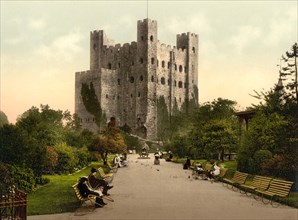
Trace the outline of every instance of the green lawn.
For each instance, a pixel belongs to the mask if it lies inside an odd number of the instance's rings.
[[[29,194],[28,199],[28,210],[27,214],[30,215],[49,214],[56,213],[69,212],[73,211],[80,206],[80,202],[77,199],[75,195],[71,186],[76,183],[81,176],[86,176],[90,174],[90,166],[98,167],[103,164],[97,163],[92,163],[91,165],[83,169],[79,172],[75,174],[71,175],[47,175],[43,176],[50,179],[50,183],[46,184],[47,185],[42,186],[33,192]]]

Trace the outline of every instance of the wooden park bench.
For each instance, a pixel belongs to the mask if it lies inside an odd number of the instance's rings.
[[[244,184],[248,176],[248,174],[246,173],[240,172],[238,171],[237,170],[232,178],[233,179],[223,178],[223,184],[227,184],[227,186],[228,188],[230,184],[232,186],[230,187],[234,190],[238,190],[238,187],[242,184]]]
[[[72,186],[72,187],[78,200],[81,202],[81,206],[85,201],[90,201],[91,205],[95,205],[96,197],[96,195],[88,195],[88,197],[83,197],[80,192],[78,188],[78,183],[77,183]],[[114,201],[111,197],[106,195],[102,195],[102,199],[104,199],[108,201],[114,202]],[[91,186],[90,186],[88,182],[88,187],[93,190]]]
[[[113,167],[108,161],[107,164],[107,165],[110,170],[111,173],[116,173],[118,170],[118,165],[116,164],[115,163]]]
[[[98,168],[98,172],[100,176],[100,177],[109,183],[111,183],[113,179],[114,175],[113,173],[108,173],[106,174],[103,169],[104,168],[100,167]]]
[[[91,205],[94,205],[95,203],[96,196],[94,195],[88,195],[88,197],[83,197],[80,192],[78,188],[78,183],[77,183],[72,186],[72,187],[78,200],[81,202],[81,206],[85,201],[90,201]]]
[[[240,187],[240,192],[249,195],[248,193],[250,192],[254,192],[256,190],[267,190],[272,179],[273,178],[267,177],[256,175],[253,179],[250,185],[245,184],[241,184]],[[255,198],[257,198],[256,196]]]
[[[279,204],[279,200],[282,198],[287,199],[287,203],[288,205],[290,191],[294,182],[286,181],[285,180],[273,179],[270,183],[268,188],[269,189],[265,190],[256,189],[255,192],[262,197],[262,200],[264,204],[268,204],[270,202],[273,207],[277,207]],[[269,197],[269,200],[265,200],[267,199],[264,197]]]

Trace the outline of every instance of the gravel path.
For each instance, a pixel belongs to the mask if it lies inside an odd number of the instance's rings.
[[[28,220],[54,220],[71,219],[75,220],[88,219],[175,219],[208,219],[245,220],[258,219],[279,220],[298,219],[298,209],[293,208],[282,205],[275,209],[270,205],[265,205],[260,201],[254,199],[228,189],[218,182],[212,184],[210,181],[198,180],[194,180],[190,177],[191,171],[183,170],[181,164],[172,163],[161,160],[161,165],[153,165],[153,154],[150,159],[137,159],[138,155],[128,155],[129,165],[128,167],[118,169],[113,181],[114,188],[110,190],[111,196],[116,202],[108,202],[108,205],[103,208],[94,209],[84,205],[73,213],[67,213],[52,215],[28,216]]]

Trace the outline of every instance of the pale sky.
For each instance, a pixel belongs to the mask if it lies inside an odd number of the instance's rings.
[[[137,39],[137,21],[147,17],[147,1],[5,1],[1,0],[1,97],[0,108],[8,117],[9,122],[15,123],[17,117],[33,106],[38,107],[42,104],[47,104],[53,109],[74,112],[75,72],[88,70],[90,60],[89,49],[90,31],[97,30],[105,30],[108,37],[118,43],[129,43]],[[199,100],[201,104],[219,97],[236,101],[238,110],[242,110],[254,103],[259,103],[256,99],[250,96],[255,91],[267,91],[277,83],[280,58],[297,41],[298,13],[298,0],[252,1],[195,1],[170,1],[148,0],[148,17],[158,21],[158,39],[163,43],[175,46],[176,42],[176,34],[191,32],[199,34]]]

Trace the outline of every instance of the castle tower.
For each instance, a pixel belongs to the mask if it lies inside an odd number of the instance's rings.
[[[147,19],[142,20],[144,21],[138,21],[137,34],[137,44],[138,46],[137,57],[140,68],[139,70],[142,75],[144,75],[144,79],[141,83],[137,85],[137,90],[142,91],[143,95],[141,95],[139,105],[137,105],[137,118],[144,125],[140,127],[146,132],[146,137],[150,139],[156,138],[157,134],[156,123],[156,114],[157,106],[156,87],[157,73],[156,69],[157,55],[157,22],[153,20]]]
[[[198,88],[197,81],[198,83],[198,35],[189,32],[186,34],[177,35],[177,48],[179,49],[186,50],[186,64],[185,69],[186,67],[185,74],[185,87],[187,88],[186,93],[186,97],[188,100],[195,99],[198,104],[198,97],[196,97],[196,94],[195,87]]]

